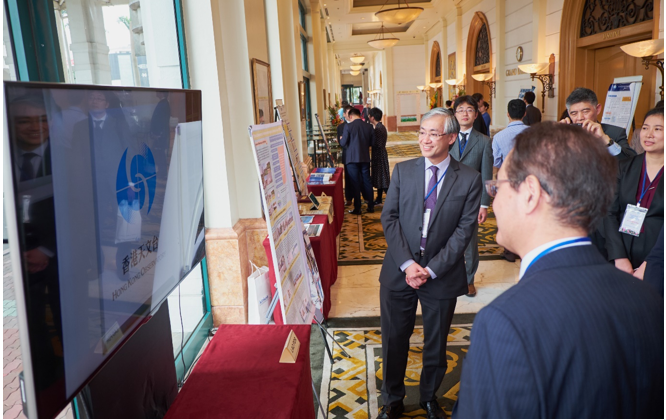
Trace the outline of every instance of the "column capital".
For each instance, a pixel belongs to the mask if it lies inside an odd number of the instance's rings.
[[[310,7],[313,15],[320,12],[321,8],[320,2],[317,0],[310,0]]]

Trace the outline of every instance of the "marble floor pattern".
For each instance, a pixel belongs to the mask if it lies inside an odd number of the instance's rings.
[[[338,271],[338,279],[331,289],[331,298],[332,306],[329,317],[334,318],[359,317],[371,317],[380,315],[379,296],[379,276],[381,265],[361,265],[359,266],[339,266]],[[459,296],[455,313],[476,313],[502,293],[517,282],[520,268],[520,260],[510,263],[504,260],[494,260],[490,261],[480,261],[475,280],[477,295],[471,298],[466,296]],[[417,311],[420,315],[420,306]]]

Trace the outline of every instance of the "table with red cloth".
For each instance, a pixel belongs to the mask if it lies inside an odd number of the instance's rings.
[[[333,233],[333,226],[328,223],[327,215],[315,215],[312,224],[323,224],[320,236],[309,238],[311,243],[319,271],[324,297],[322,308],[323,314],[326,320],[331,307],[330,289],[337,278],[338,268],[336,250],[336,237]],[[276,280],[269,238],[267,236],[263,242],[267,258],[269,270],[269,278],[273,297],[276,292],[275,284]],[[284,324],[280,306],[281,305],[277,305],[274,312],[274,319],[276,324]]]
[[[308,191],[313,193],[317,196],[319,196],[323,193],[332,198],[333,204],[335,225],[334,223],[334,237],[337,237],[341,230],[344,217],[345,208],[343,188],[344,170],[343,168],[336,168],[335,172],[331,177],[332,184],[308,184]]]
[[[312,389],[309,345],[311,327],[307,325],[221,325],[196,365],[165,417],[169,419],[184,418],[283,418],[287,419],[304,418],[314,418],[315,414]],[[301,343],[296,363],[278,363],[289,333],[292,329]]]

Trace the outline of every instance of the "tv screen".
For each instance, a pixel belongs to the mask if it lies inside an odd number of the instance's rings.
[[[20,275],[24,305],[18,319],[27,323],[29,344],[24,342],[24,375],[27,396],[34,395],[37,411],[28,415],[39,417],[55,417],[103,365],[163,301],[204,255],[201,91],[5,82],[5,199],[8,206],[14,203],[13,219],[16,246],[11,257],[20,260]]]

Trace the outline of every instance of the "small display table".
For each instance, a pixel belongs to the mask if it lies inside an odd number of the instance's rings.
[[[185,418],[249,418],[253,419],[272,418],[296,419],[301,418],[315,418],[310,361],[310,325],[221,325],[164,418],[170,419]],[[292,328],[301,344],[296,363],[278,363],[289,333]]]
[[[345,207],[343,189],[343,174],[344,168],[336,168],[336,172],[332,174],[331,181],[335,182],[332,184],[308,184],[308,190],[318,196],[324,193],[333,199],[334,213],[335,222],[334,225],[334,237],[338,236],[341,230],[344,217]]]

